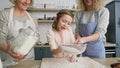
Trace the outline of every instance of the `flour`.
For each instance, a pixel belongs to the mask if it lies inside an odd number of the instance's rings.
[[[79,62],[73,63],[72,63],[68,60],[66,59],[68,58],[43,58],[42,60],[41,67],[39,68],[105,68],[107,67],[103,65],[87,57],[79,57]]]

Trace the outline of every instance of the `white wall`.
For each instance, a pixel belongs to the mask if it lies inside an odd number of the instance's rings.
[[[40,40],[42,43],[46,43],[47,42],[47,39],[46,39],[46,31],[48,30],[52,23],[39,23]],[[4,8],[10,7],[14,5],[9,2],[9,0],[0,0],[0,11],[3,10]],[[37,18],[43,17],[43,14],[44,12],[42,13],[42,12],[34,12],[32,13]],[[47,14],[49,16],[50,15],[50,16],[52,15],[55,16],[56,12],[51,13],[51,12]],[[74,33],[74,29],[75,29],[75,24],[72,24],[72,29]],[[106,0],[106,3],[108,3],[114,0]],[[35,1],[38,1],[38,0],[35,0]],[[41,2],[41,0],[39,0]],[[45,1],[45,0],[42,1]],[[53,1],[53,0],[52,0]],[[73,0],[72,0],[73,1]],[[75,1],[75,0],[74,0]],[[46,1],[47,2],[47,1]],[[36,3],[36,2],[35,2]],[[38,3],[39,3],[39,2]],[[35,6],[35,5],[34,6]]]
[[[107,5],[109,3],[115,0],[105,0]]]
[[[4,8],[8,8],[9,7],[14,5],[10,3],[9,0],[0,0],[0,11],[4,9]]]

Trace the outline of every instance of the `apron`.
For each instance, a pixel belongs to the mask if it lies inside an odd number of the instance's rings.
[[[104,46],[103,39],[97,39],[99,40],[88,42],[87,41],[87,46],[85,52],[84,51],[83,56],[87,56],[91,58],[105,58],[105,50]],[[86,37],[91,35],[94,34],[95,31],[98,23],[98,14],[96,11],[94,18],[95,16],[95,21],[94,22],[90,22],[86,24],[79,23],[80,27],[79,26],[80,31],[81,32],[79,32],[82,37]],[[81,22],[81,20],[83,17],[83,12],[80,18],[79,17],[79,22]]]
[[[20,29],[22,28],[26,28],[31,27],[34,31],[35,33],[37,31],[35,26],[35,22],[34,24],[33,20],[29,14],[29,13],[26,12],[29,19],[26,20],[26,22],[21,22],[16,20],[15,19],[13,23],[13,14],[14,8],[11,8],[10,11],[10,18],[9,16],[10,20],[9,18],[8,29],[8,34],[9,32],[8,36],[9,35],[8,37],[8,41],[14,38],[18,35]],[[6,53],[5,53],[2,51],[0,51],[1,57],[2,55],[1,59],[5,61],[1,61],[3,62],[3,66],[8,67],[6,66],[17,64],[13,61],[15,60],[17,59],[15,59]],[[31,49],[31,50],[25,58],[25,59],[22,60],[34,60],[35,56],[34,55],[34,48]],[[24,23],[24,24],[23,25],[23,23]]]
[[[3,68],[1,58],[0,56],[0,68]]]
[[[34,22],[33,21],[33,20],[29,14],[29,13],[26,12],[29,19],[26,20],[26,22],[22,22],[15,20],[13,23],[13,16],[14,8],[11,8],[10,13],[10,19],[9,20],[8,27],[9,31],[8,29],[9,35],[10,35],[14,37],[16,37],[18,34],[20,29],[22,28],[27,29],[25,28],[31,27],[36,33],[36,27]],[[28,54],[24,60],[34,60],[34,48],[32,48],[31,52]]]

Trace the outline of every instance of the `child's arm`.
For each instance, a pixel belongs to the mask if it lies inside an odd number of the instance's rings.
[[[47,31],[47,40],[50,46],[51,51],[54,57],[63,57],[63,52],[60,46],[59,48],[55,41],[55,39],[54,30],[50,29]]]

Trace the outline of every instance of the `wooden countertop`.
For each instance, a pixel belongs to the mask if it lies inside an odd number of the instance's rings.
[[[115,63],[119,61],[120,59],[120,58],[107,58],[103,59],[92,59],[104,65],[108,68],[112,68],[109,66],[113,63]]]
[[[113,43],[107,43],[109,42],[105,43],[105,47],[114,47],[117,46]],[[38,45],[35,45],[35,47],[51,47],[48,45],[40,44],[36,44]]]
[[[33,60],[29,61],[20,61],[17,65],[8,67],[9,68],[40,68],[41,64],[41,60]],[[107,58],[103,59],[92,59],[95,61],[106,66],[108,68],[110,68],[110,64],[117,62],[118,62],[119,59],[120,61],[120,58]]]
[[[28,61],[19,61],[17,65],[13,66],[9,66],[8,68],[40,68],[41,64],[41,60],[30,60]]]

